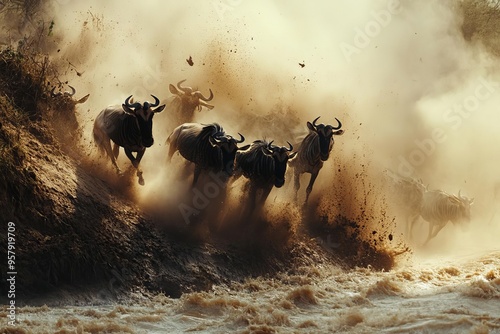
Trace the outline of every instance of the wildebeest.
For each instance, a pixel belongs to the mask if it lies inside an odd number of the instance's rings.
[[[306,195],[305,204],[307,202],[317,176],[323,165],[323,162],[328,159],[334,143],[333,135],[342,135],[345,130],[338,130],[342,127],[342,123],[336,118],[338,124],[335,128],[332,125],[316,124],[318,117],[312,122],[307,122],[307,126],[309,130],[309,134],[302,141],[298,149],[296,158],[290,161],[290,166],[294,167],[294,178],[295,198],[297,199],[298,191],[300,187],[300,175],[304,173],[310,173],[311,175],[310,182],[306,189]]]
[[[200,112],[203,106],[210,110],[214,108],[214,106],[207,103],[212,100],[214,96],[212,90],[208,89],[210,93],[209,97],[205,97],[200,91],[186,86],[181,86],[182,83],[186,81],[186,78],[177,83],[177,87],[172,84],[169,85],[169,90],[174,96],[170,103],[168,108],[171,109],[172,114],[177,115],[180,123],[193,122],[194,112],[197,108]]]
[[[150,95],[155,99],[154,103],[145,102],[142,104],[138,102],[130,103],[132,95],[126,98],[125,103],[120,106],[110,106],[99,113],[95,120],[93,131],[94,140],[101,152],[105,151],[110,158],[118,174],[120,170],[116,162],[119,152],[119,147],[123,147],[127,156],[137,171],[137,175],[139,178],[139,184],[144,185],[144,180],[142,176],[142,171],[138,166],[147,148],[152,146],[154,142],[152,131],[153,121],[154,114],[162,111],[166,105],[159,106],[159,99],[153,95]],[[115,144],[112,150],[110,139]],[[137,152],[136,157],[133,156],[132,152]]]
[[[53,115],[51,122],[54,127],[60,130],[55,132],[59,138],[62,145],[68,148],[73,147],[76,143],[76,138],[75,134],[79,132],[79,123],[77,117],[76,106],[86,102],[90,95],[89,93],[78,100],[73,100],[76,90],[73,86],[68,85],[71,91],[56,91],[56,87],[53,87],[50,93]]]
[[[422,205],[420,211],[420,215],[425,221],[429,222],[429,230],[427,238],[424,245],[437,235],[442,228],[450,221],[454,224],[462,224],[470,222],[470,207],[474,200],[460,195],[460,191],[457,196],[455,195],[451,195],[439,190],[425,191],[423,195]],[[416,220],[414,219],[410,228],[410,234]]]
[[[242,175],[249,179],[250,184],[249,197],[249,207],[252,212],[257,203],[257,192],[260,188],[262,192],[258,205],[263,205],[273,187],[281,188],[285,182],[285,174],[287,166],[287,162],[295,156],[296,152],[291,153],[294,147],[288,142],[289,148],[276,146],[264,140],[256,140],[251,145],[249,149],[245,151],[240,151],[236,154],[235,163],[235,173],[234,178],[235,180]]]
[[[195,186],[202,171],[211,171],[217,173],[222,172],[222,178],[226,181],[234,173],[234,160],[237,150],[242,150],[247,149],[249,145],[238,149],[238,144],[244,142],[244,136],[239,133],[240,139],[236,140],[231,136],[226,134],[221,126],[216,123],[209,124],[189,123],[184,123],[176,128],[170,135],[167,140],[169,147],[168,159],[171,160],[174,153],[177,151],[187,160],[195,164],[194,175],[192,186]]]
[[[411,227],[418,218],[420,214],[423,200],[423,196],[427,189],[422,180],[420,179],[400,175],[387,169],[384,173],[388,182],[388,187],[390,192],[391,198],[399,209],[401,210],[406,219],[406,234],[410,240],[412,239],[410,225]]]
[[[51,97],[53,98],[62,97],[60,96],[68,97],[72,98],[75,94],[76,93],[76,89],[70,85],[67,85],[70,87],[71,91],[72,92],[67,91],[61,92],[55,92],[56,87],[53,87],[51,91]],[[74,105],[79,104],[86,102],[90,94],[85,95],[85,96],[78,100],[74,101]]]

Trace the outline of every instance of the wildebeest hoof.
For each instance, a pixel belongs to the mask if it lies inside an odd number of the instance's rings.
[[[138,170],[137,174],[138,178],[138,182],[142,187],[145,183],[144,180],[142,176],[142,170],[140,173]]]

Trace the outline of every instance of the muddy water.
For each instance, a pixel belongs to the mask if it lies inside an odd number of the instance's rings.
[[[364,268],[344,270],[334,266],[326,266],[297,268],[295,275],[284,274],[273,279],[257,278],[229,286],[214,286],[212,291],[185,294],[178,300],[159,295],[147,297],[137,293],[127,301],[102,305],[21,307],[18,311],[18,333],[170,333],[191,332],[214,333],[322,333],[331,332],[374,333],[378,332],[395,333],[500,333],[500,249],[458,255],[429,256],[416,252],[390,272],[378,272]],[[6,330],[6,308],[2,307],[2,329]]]

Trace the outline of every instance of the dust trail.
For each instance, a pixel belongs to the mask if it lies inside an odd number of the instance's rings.
[[[364,219],[369,231],[391,222],[391,213],[385,212],[385,198],[380,189],[381,170],[388,168],[423,178],[431,187],[465,194],[476,199],[472,232],[464,239],[476,246],[490,244],[482,230],[498,230],[498,219],[486,219],[495,215],[494,187],[499,181],[493,157],[498,156],[496,122],[499,116],[495,109],[500,99],[498,65],[481,44],[465,41],[461,29],[462,18],[459,5],[452,1],[358,1],[354,4],[339,1],[316,3],[313,7],[297,0],[281,4],[262,1],[164,2],[150,1],[140,2],[114,0],[103,4],[97,1],[55,3],[54,42],[60,51],[53,55],[67,73],[68,79],[82,94],[91,93],[91,98],[80,110],[81,125],[89,138],[93,118],[108,104],[119,103],[131,93],[139,100],[147,99],[151,93],[163,99],[169,98],[168,85],[187,78],[189,84],[205,91],[211,88],[214,92],[214,109],[196,114],[198,122],[220,122],[229,134],[242,132],[249,141],[265,137],[281,142],[293,140],[306,132],[305,122],[320,115],[323,122],[332,123],[337,116],[344,124],[345,134],[336,140],[332,157],[325,165],[312,192],[318,204],[317,213],[333,217],[340,214],[350,219]],[[155,117],[156,144],[146,152],[143,164],[146,186],[136,189],[140,203],[157,214],[183,222],[178,206],[184,202],[190,203],[189,170],[178,156],[170,167],[165,162],[166,149],[164,142],[174,125],[165,123],[167,110]],[[289,184],[285,190],[273,190],[269,198],[289,203],[292,190]],[[439,238],[456,237],[449,228]],[[92,151],[90,140],[85,139],[85,145]],[[185,62],[190,55],[195,65]],[[270,202],[269,209],[280,207]],[[129,163],[122,157],[120,164]]]

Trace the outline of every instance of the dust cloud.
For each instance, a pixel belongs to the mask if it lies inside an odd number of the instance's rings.
[[[175,1],[94,1],[54,1],[54,38],[59,50],[52,55],[81,95],[90,93],[91,97],[78,111],[85,136],[84,145],[90,152],[94,150],[90,139],[93,119],[107,105],[120,103],[132,93],[136,100],[150,99],[150,93],[165,101],[169,97],[168,84],[187,79],[185,84],[196,87],[206,94],[210,88],[214,91],[213,110],[196,112],[195,121],[204,123],[219,122],[230,135],[244,134],[247,143],[265,137],[283,146],[288,141],[297,144],[297,138],[306,133],[306,122],[320,116],[320,121],[335,124],[335,116],[342,121],[345,134],[335,139],[333,155],[321,171],[311,197],[316,213],[333,217],[340,214],[350,219],[365,219],[370,231],[395,221],[392,213],[386,211],[387,199],[382,191],[381,174],[386,167],[405,175],[422,178],[428,187],[475,198],[469,232],[461,234],[448,225],[436,239],[441,248],[490,247],[495,241],[490,236],[499,231],[495,192],[499,184],[495,157],[499,156],[497,124],[500,95],[498,60],[487,52],[480,42],[465,42],[460,29],[462,19],[459,2],[431,0],[423,1],[372,0],[315,2],[313,6],[300,1],[277,2],[236,0],[183,2]],[[154,119],[155,145],[147,151],[142,162],[146,184],[143,188],[136,185],[137,201],[161,221],[184,220],[178,209],[181,203],[191,204],[192,194],[189,186],[192,169],[177,155],[168,166],[166,139],[174,127],[166,109]],[[299,209],[290,203],[294,195],[289,174],[284,189],[274,189],[268,199],[268,209],[294,212],[293,224],[300,224]],[[232,210],[237,209],[243,186],[240,182],[230,191]],[[301,197],[309,179],[305,175],[301,181]],[[123,166],[129,164],[122,154],[118,163]],[[185,60],[191,56],[195,65],[191,66]],[[426,222],[417,233],[425,234]]]

